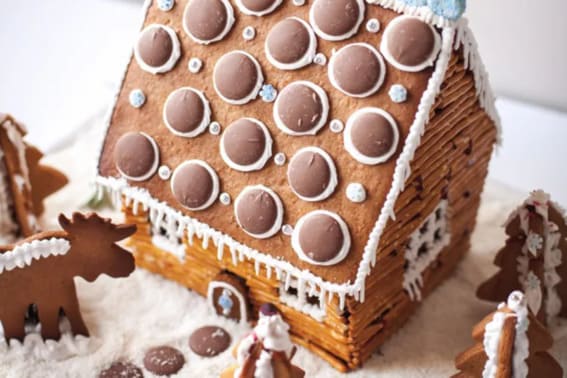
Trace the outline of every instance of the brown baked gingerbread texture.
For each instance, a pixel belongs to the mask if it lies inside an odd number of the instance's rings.
[[[476,378],[488,375],[496,377],[511,377],[515,376],[538,377],[563,377],[563,372],[561,366],[548,352],[553,344],[553,339],[543,324],[538,321],[527,305],[527,301],[522,292],[516,291],[510,294],[506,302],[499,306],[498,310],[490,314],[474,327],[472,335],[476,344],[459,355],[456,359],[456,367],[460,372],[453,376],[461,378]],[[485,350],[486,345],[493,345],[494,350]],[[518,356],[521,352],[526,355]],[[521,343],[522,347],[516,347]],[[524,352],[523,347],[527,347]]]
[[[3,337],[7,340],[16,339],[22,341],[26,335],[25,330],[26,317],[40,319],[42,338],[58,340],[61,334],[59,326],[60,314],[64,313],[71,325],[71,330],[74,335],[89,336],[88,330],[81,315],[73,277],[80,277],[92,282],[101,274],[106,274],[111,277],[127,277],[135,268],[133,256],[129,252],[120,247],[116,243],[132,235],[137,230],[135,225],[116,225],[94,213],[85,215],[78,213],[74,213],[71,220],[60,214],[59,222],[63,230],[43,232],[30,237],[12,245],[0,247],[0,290],[9,301],[3,301],[0,305],[0,321],[3,326]]]
[[[497,119],[483,90],[479,92],[479,73],[470,66],[471,45],[458,40],[462,35],[424,20],[358,0],[314,0],[297,7],[292,1],[179,1],[167,12],[151,2],[111,115],[99,163],[99,183],[111,191],[129,221],[139,227],[130,242],[139,266],[173,279],[207,297],[217,314],[235,319],[241,308],[249,309],[252,322],[262,303],[274,303],[289,326],[293,341],[308,348],[343,372],[360,367],[410,316],[426,296],[450,274],[469,247],[487,168],[498,134]],[[376,251],[364,251],[376,234],[376,218],[387,213],[396,214],[382,223]],[[229,277],[222,289],[210,289],[218,277]],[[391,193],[399,180],[405,183],[393,203]],[[413,145],[407,169],[399,171]],[[359,291],[347,291],[356,282],[362,282]],[[228,29],[230,17],[229,6],[235,21]],[[337,290],[328,296],[325,287]]]

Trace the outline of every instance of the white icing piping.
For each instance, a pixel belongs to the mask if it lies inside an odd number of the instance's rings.
[[[329,100],[327,95],[323,88],[309,81],[296,81],[287,85],[282,91],[276,100],[273,109],[273,114],[274,120],[278,128],[287,135],[295,136],[312,135],[316,135],[319,130],[324,127],[328,119],[330,106],[329,105]],[[321,102],[322,112],[319,122],[311,129],[304,132],[298,132],[289,128],[281,118],[279,114],[279,105],[282,94],[286,89],[290,88],[295,85],[303,85],[311,89],[318,95]]]
[[[438,32],[430,25],[428,25],[434,37],[434,43],[433,50],[428,58],[420,64],[415,66],[408,66],[400,63],[391,54],[388,41],[389,41],[389,36],[395,26],[406,19],[411,18],[415,18],[415,16],[400,16],[391,21],[386,28],[383,35],[380,50],[386,60],[395,67],[400,70],[408,72],[418,72],[423,70],[428,67],[433,66],[439,53],[441,45],[441,39]]]
[[[345,130],[343,134],[344,138],[344,145],[345,149],[354,159],[363,164],[368,165],[375,165],[383,163],[389,160],[392,156],[397,151],[400,137],[397,123],[391,115],[383,109],[371,107],[360,109],[351,115],[347,121]],[[390,125],[394,135],[394,137],[391,148],[383,156],[374,157],[366,156],[359,151],[354,144],[352,138],[352,129],[357,118],[367,113],[375,113],[385,118]]]
[[[244,188],[238,196],[235,201],[234,207],[235,217],[240,228],[249,235],[255,238],[260,239],[265,239],[269,238],[273,236],[281,230],[282,225],[283,221],[284,209],[283,204],[279,196],[271,189],[265,186],[261,185],[256,185],[254,186],[248,186]],[[276,205],[277,211],[277,215],[275,221],[273,225],[269,230],[262,234],[255,234],[251,233],[244,228],[241,223],[237,213],[237,210],[242,199],[247,193],[255,190],[259,190],[267,193],[273,200]],[[257,275],[259,270],[259,265],[256,269]]]
[[[331,84],[339,91],[349,96],[357,98],[364,98],[370,96],[379,90],[383,85],[387,69],[383,57],[377,49],[368,43],[352,43],[345,46],[331,56],[328,68],[328,74]],[[380,67],[380,75],[374,86],[366,92],[359,94],[347,92],[340,86],[334,74],[334,65],[338,56],[347,53],[345,50],[353,46],[361,46],[366,48],[375,55],[376,58]]]
[[[166,63],[161,66],[157,67],[151,66],[146,63],[140,56],[138,47],[138,43],[135,44],[134,50],[134,54],[137,62],[141,69],[152,74],[165,73],[170,71],[176,66],[177,62],[181,55],[181,48],[179,39],[175,31],[169,27],[165,25],[159,24],[151,24],[146,27],[139,35],[140,36],[145,32],[151,29],[158,28],[164,29],[170,37],[172,42],[172,51],[170,57]]]
[[[315,202],[322,201],[326,199],[333,194],[338,184],[338,179],[337,170],[333,160],[331,156],[327,152],[320,148],[316,147],[305,147],[296,152],[296,154],[292,158],[288,167],[287,173],[288,181],[292,190],[296,196],[305,201],[310,202]],[[291,185],[290,172],[294,159],[301,154],[307,152],[311,152],[320,155],[326,162],[329,168],[330,176],[329,181],[324,191],[320,194],[315,197],[306,197],[296,192],[297,191]]]
[[[242,0],[235,0],[236,5],[243,14],[260,17],[268,14],[271,13],[280,6],[283,1],[284,0],[278,0],[274,1],[272,5],[266,9],[262,11],[257,12],[249,9],[242,3]]]
[[[502,312],[498,312],[494,314],[493,319],[485,326],[485,330],[483,342],[484,349],[488,358],[484,366],[484,369],[482,375],[483,378],[492,378],[496,377],[498,365],[498,352],[501,333],[507,314]]]
[[[268,38],[266,38],[265,47],[265,53],[268,60],[273,66],[279,69],[284,70],[296,70],[306,66],[312,63],[317,53],[317,39],[311,27],[308,23],[301,19],[297,17],[290,17],[284,20],[294,20],[302,24],[307,31],[309,35],[309,45],[307,50],[303,56],[298,60],[294,62],[290,63],[283,63],[274,58],[269,50],[268,45]]]
[[[411,236],[408,247],[405,252],[405,258],[408,265],[404,274],[403,287],[408,293],[412,301],[421,301],[422,297],[421,290],[423,286],[423,272],[436,260],[443,249],[449,244],[451,239],[447,221],[447,212],[448,204],[447,200],[443,200],[432,213],[416,230]],[[424,254],[420,255],[420,247],[425,244],[428,250]],[[436,232],[442,238],[435,240]],[[421,229],[427,227],[426,232],[422,234]],[[440,219],[436,219],[439,212],[441,214]]]
[[[287,262],[276,259],[266,254],[250,248],[238,242],[232,238],[171,208],[164,203],[155,199],[145,190],[129,186],[125,180],[98,176],[96,180],[97,184],[107,189],[113,196],[115,204],[119,207],[123,195],[127,206],[131,202],[142,203],[147,210],[151,208],[162,214],[167,213],[180,221],[180,226],[186,228],[191,245],[196,231],[203,236],[202,244],[207,246],[211,237],[219,249],[218,256],[222,257],[225,245],[229,248],[234,265],[245,258],[256,260],[260,264],[264,265],[269,276],[274,269],[277,279],[282,279],[284,275],[291,276],[318,288],[321,301],[328,297],[329,302],[335,294],[339,301],[339,308],[344,309],[346,297],[351,296],[363,303],[365,296],[365,281],[375,263],[377,247],[382,233],[390,216],[394,216],[393,210],[397,198],[403,189],[406,179],[410,176],[409,165],[418,146],[432,107],[446,73],[453,48],[458,49],[463,46],[467,61],[467,66],[474,74],[477,91],[484,95],[480,99],[480,104],[493,120],[500,136],[501,132],[500,122],[494,103],[494,97],[488,83],[488,77],[478,54],[477,46],[465,20],[461,19],[456,30],[450,27],[442,30],[442,48],[434,73],[422,97],[415,120],[411,127],[406,144],[397,163],[392,186],[376,224],[370,235],[354,282],[349,281],[341,284],[326,281],[306,270],[300,270]],[[119,81],[113,103],[106,117],[105,128],[100,145],[101,156],[104,147],[104,143],[132,56],[130,57]],[[421,19],[436,21],[439,26],[453,26],[455,23],[434,15],[430,10],[426,10],[429,14]],[[396,0],[376,0],[375,2],[387,8],[402,4]],[[146,0],[142,13],[141,26],[143,24],[152,1]],[[100,158],[96,167],[100,172]],[[456,31],[460,37],[454,41]]]
[[[321,323],[326,317],[326,301],[319,301],[319,305],[316,305],[306,302],[306,294],[313,296],[319,296],[319,294],[314,287],[309,291],[304,287],[300,289],[298,286],[296,280],[289,282],[289,286],[287,289],[284,282],[281,283],[279,289],[279,298],[282,303],[296,310],[308,315],[312,318]],[[295,288],[298,294],[297,296],[288,293],[287,291],[290,287]],[[300,291],[304,294],[299,296]]]
[[[350,251],[351,243],[351,236],[346,222],[338,215],[336,213],[325,210],[315,210],[306,214],[299,219],[293,231],[291,243],[293,249],[301,260],[305,261],[313,265],[320,266],[331,266],[337,264],[346,258]],[[326,261],[317,261],[310,258],[306,252],[302,249],[299,238],[299,235],[304,224],[307,219],[313,216],[317,216],[318,215],[324,215],[333,218],[338,223],[343,235],[343,244],[338,254],[333,259]]]
[[[189,30],[185,22],[191,1],[188,1],[186,6],[184,10],[183,19],[183,28],[186,33],[191,39],[200,44],[206,45],[222,40],[230,31],[235,21],[234,11],[231,5],[228,0],[220,0],[225,7],[226,11],[226,23],[225,27],[221,33],[217,36],[212,39],[208,40],[203,40],[193,35]]]
[[[213,72],[213,85],[216,92],[222,100],[232,105],[242,105],[246,104],[255,99],[256,99],[263,85],[264,79],[262,69],[256,58],[247,52],[240,50],[235,50],[224,55],[219,59],[215,65]],[[257,80],[255,86],[250,93],[246,96],[240,99],[230,99],[223,95],[219,89],[215,80],[217,71],[221,63],[227,56],[234,54],[239,54],[243,55],[247,57],[252,61],[256,68],[257,72]]]
[[[29,243],[20,244],[16,246],[11,250],[0,254],[0,274],[4,271],[10,271],[17,268],[23,268],[32,264],[33,260],[38,260],[41,258],[47,258],[50,256],[66,255],[71,247],[69,240],[58,238],[50,238],[52,239],[40,240],[35,240]]]
[[[358,31],[365,17],[365,5],[363,0],[356,0],[359,10],[359,15],[356,23],[351,30],[344,34],[338,36],[330,35],[321,30],[315,21],[315,8],[312,4],[309,15],[310,22],[316,34],[323,39],[329,41],[341,41],[350,38],[355,35]]]
[[[369,4],[379,5],[385,8],[390,9],[398,13],[402,13],[418,17],[424,21],[440,28],[451,27],[455,26],[455,21],[446,18],[435,14],[431,9],[425,6],[418,7],[407,4],[405,2],[398,0],[365,0]]]
[[[272,156],[273,140],[270,133],[268,128],[266,127],[264,123],[254,118],[243,118],[257,125],[262,131],[264,135],[265,139],[265,147],[262,156],[255,162],[251,164],[246,166],[238,164],[231,160],[226,151],[224,144],[225,133],[230,129],[230,125],[221,137],[220,146],[220,154],[222,159],[229,167],[238,171],[244,172],[248,172],[260,170],[264,167],[267,162]]]
[[[167,98],[165,104],[163,108],[163,112],[162,116],[165,124],[169,131],[178,136],[188,138],[192,138],[197,136],[201,134],[206,130],[209,125],[211,118],[211,111],[209,102],[205,96],[203,92],[191,87],[181,87],[170,93]],[[172,127],[167,118],[166,110],[169,102],[174,95],[181,91],[188,91],[192,92],[198,96],[201,100],[203,107],[203,117],[200,123],[194,130],[187,132],[181,132]]]

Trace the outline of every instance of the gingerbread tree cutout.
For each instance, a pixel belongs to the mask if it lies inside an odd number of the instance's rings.
[[[10,299],[0,301],[0,320],[5,338],[23,340],[25,336],[25,319],[32,307],[41,325],[41,334],[44,339],[59,339],[61,335],[59,327],[60,313],[64,313],[70,323],[72,334],[88,336],[89,332],[82,318],[73,277],[82,277],[90,283],[103,273],[113,277],[126,277],[135,269],[134,260],[132,254],[115,244],[135,233],[137,227],[130,225],[117,225],[94,214],[85,215],[75,212],[71,220],[60,214],[59,222],[63,230],[40,233],[16,244],[0,248],[0,292],[3,298]]]
[[[561,207],[552,201],[547,193],[539,190],[533,192],[523,205],[513,212],[506,223],[506,233],[508,237],[506,244],[498,253],[495,259],[495,264],[501,269],[498,273],[480,286],[477,293],[479,298],[492,301],[504,301],[513,290],[520,290],[525,292],[528,304],[531,310],[542,323],[546,324],[557,316],[567,317],[567,222],[564,212]]]
[[[273,305],[267,304],[260,307],[260,315],[258,323],[251,334],[241,341],[235,350],[235,356],[237,360],[237,365],[231,367],[221,374],[221,378],[248,378],[263,377],[286,378],[303,378],[305,375],[304,371],[291,363],[296,350],[290,339],[289,332],[289,326],[282,318],[278,311]]]
[[[474,327],[472,335],[476,344],[461,354],[456,359],[456,367],[460,372],[454,376],[458,378],[489,377],[501,378],[510,377],[518,378],[533,377],[562,378],[562,368],[547,351],[552,347],[553,340],[549,333],[528,308],[526,298],[522,292],[516,291],[509,295],[507,303],[502,303],[495,312],[489,315]]]

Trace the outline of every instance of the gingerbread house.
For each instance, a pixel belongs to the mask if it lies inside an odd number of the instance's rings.
[[[138,265],[175,280],[205,296],[218,314],[239,320],[252,320],[262,302],[274,303],[290,325],[294,341],[312,350],[342,371],[358,368],[393,332],[400,328],[427,294],[451,273],[469,246],[489,160],[499,136],[498,118],[485,71],[466,21],[461,18],[465,1],[333,0],[164,0],[146,2],[141,30],[111,111],[99,162],[98,184],[107,190],[139,230],[131,241]]]
[[[24,139],[26,132],[26,128],[9,115],[0,113],[0,244],[9,244],[19,238],[30,236],[39,230],[37,218],[43,211],[43,199],[58,190],[66,184],[67,180],[64,175],[52,168],[39,164],[43,154],[36,148],[28,144]]]

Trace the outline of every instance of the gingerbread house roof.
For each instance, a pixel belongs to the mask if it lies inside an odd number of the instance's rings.
[[[143,13],[143,25],[108,119],[108,127],[99,162],[98,183],[112,192],[118,203],[124,197],[129,204],[148,210],[152,221],[161,222],[180,237],[186,231],[190,242],[198,236],[206,247],[213,242],[220,256],[229,250],[236,265],[242,259],[254,259],[258,272],[261,267],[287,281],[295,279],[321,293],[337,294],[343,303],[347,294],[363,300],[365,280],[375,262],[375,256],[382,232],[390,218],[395,218],[394,206],[410,172],[410,167],[454,51],[462,51],[470,71],[474,73],[480,103],[498,126],[493,96],[466,20],[460,18],[465,2],[329,0],[303,1],[257,0],[146,1]]]

